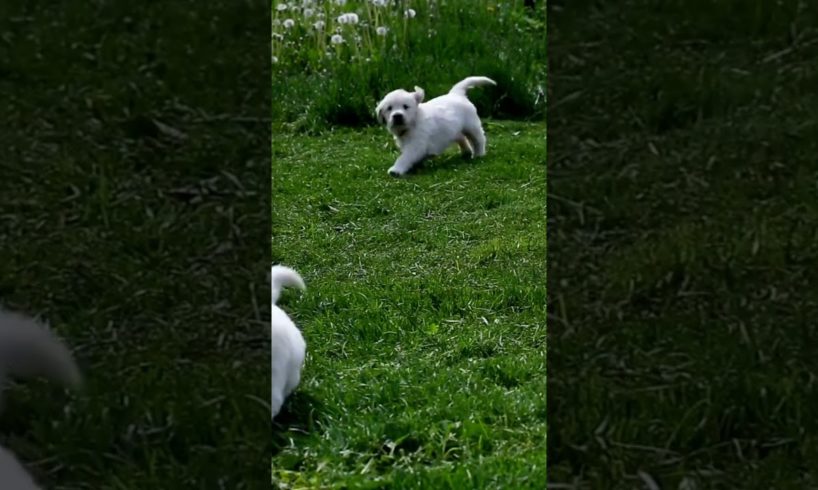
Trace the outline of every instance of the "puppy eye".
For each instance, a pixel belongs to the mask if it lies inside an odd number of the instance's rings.
[[[403,106],[404,110],[408,110],[409,106],[408,108],[408,105],[404,104]]]
[[[392,110],[392,106],[388,106],[387,109],[387,111],[391,111]]]

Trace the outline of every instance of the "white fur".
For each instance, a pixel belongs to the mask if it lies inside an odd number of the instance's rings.
[[[26,377],[43,376],[67,386],[78,386],[81,381],[81,376],[71,353],[63,342],[48,328],[31,318],[17,313],[7,311],[0,308],[0,385],[4,384],[8,377]]]
[[[299,384],[306,351],[306,344],[302,334],[286,313],[275,304],[280,296],[281,289],[285,286],[297,287],[302,290],[306,288],[303,280],[299,274],[290,268],[282,266],[272,266],[271,273],[272,303],[271,308],[271,344],[272,348],[271,357],[271,405],[273,419],[278,414],[285,400]]]
[[[393,135],[401,154],[387,173],[393,176],[401,176],[426,157],[439,155],[456,142],[460,147],[463,154],[469,157],[480,157],[486,154],[486,138],[476,109],[466,96],[466,91],[472,87],[484,85],[497,85],[494,81],[485,77],[469,77],[454,85],[448,94],[423,102],[425,94],[422,88],[416,86],[413,93],[400,89],[388,93],[376,107],[376,114],[379,120]]]
[[[0,481],[2,484],[1,488],[9,490],[42,490],[34,481],[28,472],[18,460],[12,452],[0,446]]]
[[[283,287],[294,287],[303,290],[306,288],[303,280],[299,274],[289,267],[278,265],[271,266],[271,303],[276,304],[280,295]]]
[[[44,376],[67,386],[76,387],[81,383],[80,373],[68,348],[48,329],[31,318],[0,308],[0,391],[4,386],[8,377],[21,377]],[[12,490],[39,490],[40,488],[12,452],[0,446],[0,488]]]

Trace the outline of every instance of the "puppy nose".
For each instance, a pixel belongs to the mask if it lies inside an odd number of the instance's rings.
[[[402,124],[404,121],[404,117],[402,114],[398,113],[393,116],[393,122],[397,124]]]

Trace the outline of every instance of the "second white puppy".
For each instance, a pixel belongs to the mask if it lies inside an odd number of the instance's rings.
[[[299,384],[301,371],[305,359],[306,343],[300,331],[285,312],[276,305],[283,287],[287,286],[302,289],[306,288],[304,281],[298,273],[292,269],[281,265],[276,265],[271,267],[271,344],[272,348],[271,375],[271,405],[273,419],[278,414],[285,400]]]
[[[82,381],[80,372],[68,347],[50,330],[32,318],[0,308],[0,400],[7,380],[13,377],[19,378],[41,376],[57,381],[68,387],[79,387]],[[40,488],[26,469],[11,451],[0,445],[0,489],[19,490],[40,490]]]
[[[448,94],[423,102],[425,93],[422,88],[415,86],[413,93],[402,89],[393,91],[386,95],[376,108],[377,117],[381,124],[385,124],[394,137],[401,154],[394,164],[388,171],[390,175],[398,177],[405,174],[417,163],[426,157],[439,155],[454,143],[459,145],[463,155],[481,157],[486,153],[486,140],[476,108],[466,96],[466,91],[472,87],[497,84],[485,76],[468,77],[454,85]]]

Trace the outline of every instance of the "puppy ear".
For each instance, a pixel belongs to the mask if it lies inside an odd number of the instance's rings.
[[[420,104],[424,99],[425,93],[423,89],[421,87],[415,86],[414,88],[415,92],[414,93],[414,97],[417,103]]]
[[[384,117],[382,113],[384,103],[381,100],[375,109],[375,114],[377,119],[381,124],[385,124],[386,122]]]

